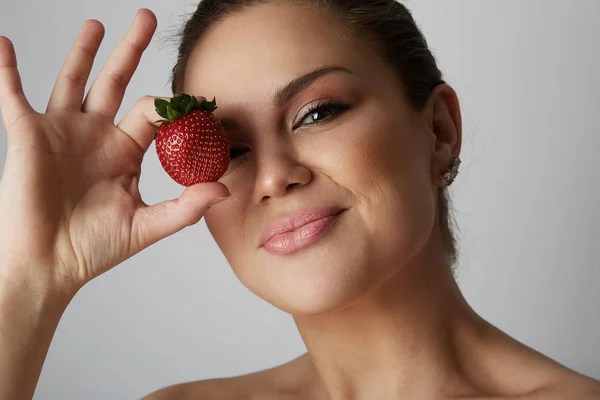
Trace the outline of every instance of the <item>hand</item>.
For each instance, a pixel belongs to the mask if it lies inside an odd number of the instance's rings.
[[[180,198],[149,206],[142,201],[138,188],[143,155],[150,146],[157,128],[153,122],[160,118],[154,110],[153,97],[143,96],[116,126],[113,121],[122,101],[125,90],[156,28],[156,16],[149,10],[141,8],[123,39],[112,53],[85,97],[85,88],[95,56],[104,35],[104,26],[94,19],[85,22],[57,78],[45,114],[34,111],[23,93],[12,42],[0,36],[0,111],[7,133],[7,157],[0,185],[0,277],[19,275],[53,284],[68,292],[76,291],[87,282],[161,239],[199,221],[205,211],[217,197],[226,197],[230,194],[222,183],[205,183],[186,188]]]

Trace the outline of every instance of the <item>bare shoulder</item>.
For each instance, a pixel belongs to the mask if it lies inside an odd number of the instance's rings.
[[[558,396],[563,396],[556,398],[565,399],[596,400],[600,400],[600,382],[589,377],[578,374],[576,374],[569,379],[568,379],[561,385],[557,388],[556,392]]]
[[[576,375],[566,374],[557,380],[537,388],[525,394],[517,395],[510,395],[478,397],[469,397],[468,400],[600,400],[600,382],[584,376],[575,374]]]
[[[233,377],[231,378],[223,378],[183,383],[166,387],[156,391],[144,397],[142,400],[206,400],[244,400],[253,398],[250,387],[240,387],[239,377]]]
[[[522,398],[522,400],[569,400],[573,399],[582,400],[600,400],[600,381],[595,380],[583,375],[575,373],[567,373],[562,380],[551,384]]]
[[[266,400],[275,399],[276,390],[267,378],[267,371],[261,371],[254,373],[232,377],[212,379],[183,383],[167,387],[150,394],[142,400],[251,400],[264,399]]]
[[[306,357],[302,356],[282,365],[253,373],[233,377],[213,379],[183,383],[163,388],[146,396],[141,400],[260,400],[295,400],[304,399],[312,393],[306,393],[311,387],[307,378]]]
[[[527,345],[517,340],[490,323],[489,339],[486,345],[492,350],[487,363],[488,369],[499,394],[484,399],[489,400],[511,399],[516,400],[600,400],[600,381],[593,379],[574,370]]]

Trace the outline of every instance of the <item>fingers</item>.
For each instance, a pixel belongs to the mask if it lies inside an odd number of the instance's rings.
[[[96,54],[104,36],[104,27],[98,20],[88,20],[83,25],[80,32],[71,49],[60,71],[51,94],[46,111],[46,112],[61,109],[81,110],[85,91],[85,87],[91,71]]]
[[[143,52],[149,44],[157,26],[156,16],[149,9],[140,9],[136,15],[131,26],[119,44],[112,53],[98,76],[93,83],[83,103],[82,110],[86,112],[97,112],[113,120],[123,99],[126,88],[138,65]]]
[[[24,94],[21,80],[17,67],[17,60],[13,44],[6,36],[0,36],[0,112],[6,128],[20,118],[26,115],[36,113],[29,103]]]
[[[117,127],[126,133],[135,140],[145,153],[152,142],[159,125],[154,122],[162,118],[156,112],[154,104],[155,97],[151,96],[142,96],[135,104],[125,115]],[[169,100],[167,97],[162,99]]]
[[[228,189],[223,184],[215,182],[197,184],[186,188],[179,199],[165,201],[153,206],[144,206],[138,209],[133,219],[132,234],[132,255],[164,238],[168,237],[186,227],[197,223],[208,209],[220,198],[230,197]]]

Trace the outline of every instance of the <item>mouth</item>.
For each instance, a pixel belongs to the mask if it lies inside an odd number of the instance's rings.
[[[286,255],[295,252],[316,242],[326,234],[333,226],[345,209],[334,207],[322,207],[320,208],[302,209],[282,217],[276,219],[270,224],[261,237],[260,243],[260,247],[272,254],[279,255]]]

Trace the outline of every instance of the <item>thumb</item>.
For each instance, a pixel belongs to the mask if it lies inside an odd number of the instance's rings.
[[[201,183],[186,188],[178,199],[167,200],[152,206],[144,205],[137,210],[134,216],[132,224],[132,254],[135,254],[158,241],[175,233],[188,226],[196,224],[215,201],[221,200],[230,196],[230,192],[225,185],[215,182]]]

